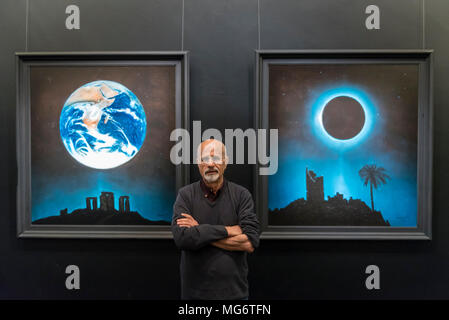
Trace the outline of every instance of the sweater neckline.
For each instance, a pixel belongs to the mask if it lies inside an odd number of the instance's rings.
[[[225,192],[226,192],[225,190],[227,187],[227,182],[225,179],[222,186],[220,189],[220,191],[218,197],[213,201],[209,200],[204,194],[200,184],[200,180],[198,183],[199,188],[203,199],[210,207],[214,207],[223,197]]]

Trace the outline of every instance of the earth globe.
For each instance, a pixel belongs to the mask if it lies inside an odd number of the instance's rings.
[[[60,117],[60,134],[63,144],[70,155],[80,163],[86,166],[97,169],[109,169],[117,167],[131,160],[138,152],[143,144],[146,133],[146,116],[142,104],[133,92],[121,84],[113,81],[99,80],[84,85],[77,89],[69,96],[64,105]]]

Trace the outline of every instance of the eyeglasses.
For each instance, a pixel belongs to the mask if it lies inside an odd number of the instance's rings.
[[[221,164],[223,163],[223,159],[221,157],[217,156],[209,157],[211,156],[201,157],[201,163],[207,163],[211,162],[217,164]]]

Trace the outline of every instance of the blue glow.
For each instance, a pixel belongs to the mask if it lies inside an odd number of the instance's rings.
[[[117,172],[91,171],[87,171],[78,175],[76,179],[59,179],[56,177],[34,176],[32,183],[32,221],[51,216],[59,215],[60,210],[67,208],[69,213],[76,209],[81,209],[86,208],[86,197],[96,197],[99,205],[99,197],[102,191],[113,192],[115,200],[115,208],[118,209],[118,198],[123,195],[130,196],[130,206],[131,211],[136,211],[144,218],[155,221],[163,220],[166,221],[171,221],[173,206],[176,197],[175,186],[175,181],[165,181],[161,179],[144,179],[137,181]]]
[[[374,125],[374,116],[376,113],[376,109],[372,100],[364,91],[355,87],[347,86],[336,88],[324,92],[316,99],[312,105],[311,111],[312,121],[315,125],[313,126],[315,135],[323,141],[328,147],[339,149],[346,149],[355,146],[364,140],[370,133]],[[357,135],[350,139],[343,140],[332,137],[325,129],[322,122],[322,116],[325,106],[333,99],[337,97],[342,97],[342,96],[355,99],[363,108],[365,115],[365,123],[361,131]]]
[[[368,163],[379,163],[388,170],[387,172],[391,178],[383,185],[374,190],[374,202],[375,210],[381,211],[384,218],[389,221],[392,226],[401,227],[416,227],[417,199],[416,178],[416,167],[405,168],[395,162],[387,156],[369,156],[364,152],[358,157],[346,162],[339,159],[326,159],[327,153],[320,159],[308,157],[307,153],[295,149],[290,145],[281,149],[278,173],[269,177],[268,200],[269,209],[282,208],[286,206],[294,200],[302,198],[306,199],[306,178],[305,173],[306,167],[324,178],[324,194],[326,201],[329,196],[333,197],[337,192],[343,195],[345,199],[353,198],[360,199],[370,206],[371,202],[369,186],[364,186],[358,174],[358,170]]]
[[[306,167],[324,178],[323,185],[325,199],[335,196],[337,192],[343,195],[345,199],[359,199],[371,206],[370,186],[364,186],[358,172],[365,164],[375,164],[385,168],[391,179],[374,190],[374,206],[391,225],[397,227],[416,227],[417,221],[417,191],[416,187],[417,175],[416,160],[407,153],[406,147],[391,152],[385,152],[381,147],[389,135],[383,131],[386,121],[381,110],[386,107],[378,104],[378,100],[374,98],[367,91],[352,85],[346,84],[318,90],[310,90],[308,101],[305,105],[308,111],[303,116],[292,119],[297,127],[298,135],[287,136],[279,143],[279,168],[276,174],[268,177],[268,206],[271,210],[284,207],[298,199],[306,199]],[[355,137],[345,140],[336,139],[328,134],[323,126],[322,119],[323,110],[329,101],[340,96],[354,98],[362,107],[365,114],[365,123],[363,128]]]

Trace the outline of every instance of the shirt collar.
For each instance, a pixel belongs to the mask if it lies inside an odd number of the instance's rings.
[[[201,188],[205,198],[210,199],[208,200],[214,201],[217,199],[221,192],[226,182],[226,180],[227,179],[223,178],[223,182],[221,186],[216,192],[215,194],[212,190],[212,189],[207,186],[202,178],[201,177],[200,184]]]

